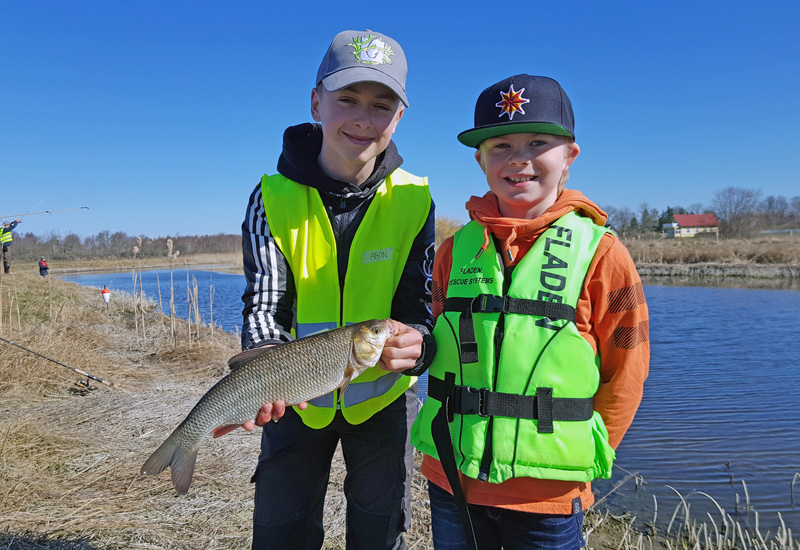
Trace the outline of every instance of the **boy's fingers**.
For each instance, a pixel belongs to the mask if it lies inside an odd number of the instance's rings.
[[[259,426],[263,426],[270,421],[272,415],[273,403],[268,403],[263,405],[256,417],[255,421],[255,425]]]
[[[276,422],[285,414],[286,406],[284,401],[277,401],[274,403],[270,403],[264,404],[258,413],[255,420],[255,425],[259,426],[263,426],[271,420]]]

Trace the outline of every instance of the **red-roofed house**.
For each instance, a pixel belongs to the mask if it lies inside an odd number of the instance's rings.
[[[699,234],[715,233],[718,237],[719,229],[719,223],[714,214],[674,214],[675,223],[664,224],[664,228],[667,238],[679,238],[694,237]]]

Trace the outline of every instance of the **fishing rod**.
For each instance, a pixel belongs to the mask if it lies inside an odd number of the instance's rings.
[[[32,215],[39,214],[51,214],[56,212],[60,212],[74,210],[89,209],[89,207],[83,206],[82,207],[68,208],[64,209],[48,210],[35,212],[31,212],[23,214],[19,214],[9,215],[0,216],[0,219],[5,218],[15,218]]]
[[[93,389],[89,384],[88,380],[91,379],[106,385],[112,388],[116,388],[113,382],[103,380],[100,378],[92,375],[81,370],[67,365],[14,342],[1,337],[0,340],[24,350],[28,352],[50,361],[67,368],[77,373],[87,377],[87,382],[79,381],[78,385],[89,389]]]

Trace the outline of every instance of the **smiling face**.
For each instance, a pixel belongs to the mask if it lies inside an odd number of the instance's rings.
[[[396,95],[385,86],[372,82],[362,82],[334,92],[325,90],[320,86],[312,91],[312,115],[315,121],[321,122],[323,134],[323,144],[318,160],[324,172],[332,178],[359,185],[367,179],[375,167],[376,157],[386,149],[402,116],[404,108]]]
[[[579,153],[579,146],[568,138],[549,134],[527,133],[515,133],[490,138],[483,141],[476,152],[475,157],[486,176],[488,185],[498,199],[500,213],[505,217],[521,219],[532,219],[540,215],[554,204],[559,194],[562,181],[568,173],[568,169]]]

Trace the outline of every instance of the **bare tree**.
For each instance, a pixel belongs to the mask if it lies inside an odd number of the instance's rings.
[[[707,211],[709,210],[705,208],[702,203],[693,203],[689,205],[687,213],[696,214],[700,214],[709,212]]]
[[[788,213],[791,218],[792,222],[795,228],[800,227],[800,196],[795,196],[789,199],[789,204]]]
[[[438,216],[437,214],[435,222],[435,242],[436,246],[441,245],[444,240],[453,234],[464,225],[462,222],[456,219],[445,216]]]
[[[786,214],[789,208],[788,202],[784,196],[777,196],[769,195],[759,204],[759,209],[763,216],[766,224],[768,228],[775,228],[780,226],[785,220]]]
[[[761,191],[753,189],[746,189],[731,186],[714,193],[712,200],[712,208],[720,223],[720,232],[722,236],[731,237],[746,237],[752,235],[756,230],[756,217]]]
[[[619,208],[611,206],[603,207],[608,216],[608,220],[605,226],[609,227],[622,237],[631,237],[633,233],[638,231],[638,223],[635,214],[627,207],[623,207]]]

